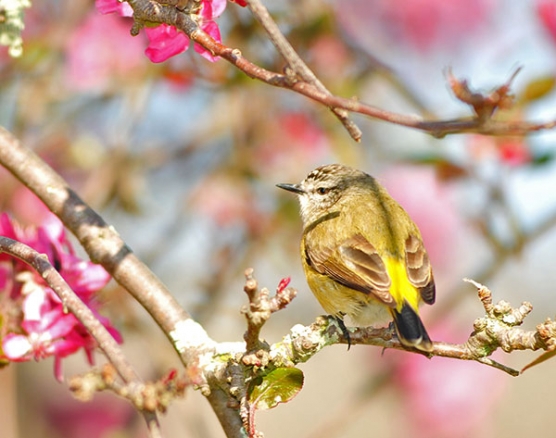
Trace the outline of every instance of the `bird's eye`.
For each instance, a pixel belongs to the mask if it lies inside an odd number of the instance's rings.
[[[316,191],[318,194],[323,195],[327,194],[329,190],[328,188],[324,187],[318,187]]]

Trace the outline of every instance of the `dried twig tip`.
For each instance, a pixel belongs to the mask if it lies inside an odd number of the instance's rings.
[[[464,278],[464,281],[469,283],[473,285],[477,288],[479,298],[481,301],[485,310],[488,315],[492,315],[494,308],[492,301],[492,294],[490,290],[485,286],[473,280],[468,278]]]

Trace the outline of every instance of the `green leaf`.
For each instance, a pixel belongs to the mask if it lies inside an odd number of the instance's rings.
[[[277,368],[262,378],[259,384],[253,387],[249,398],[252,405],[255,409],[262,410],[266,410],[274,408],[280,403],[286,403],[295,397],[302,389],[304,377],[302,371],[297,368]]]
[[[549,163],[553,161],[556,156],[555,152],[543,152],[545,153],[538,154],[534,154],[530,163],[534,166],[541,166]]]

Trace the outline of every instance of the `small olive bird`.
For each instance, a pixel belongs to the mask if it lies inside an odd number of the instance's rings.
[[[316,168],[300,184],[276,184],[280,188],[295,193],[299,198],[303,230],[301,245],[301,256],[303,268],[310,288],[326,312],[337,317],[342,324],[344,315],[348,315],[357,326],[363,327],[393,319],[397,335],[403,345],[427,352],[432,351],[432,343],[418,314],[418,306],[421,301],[432,305],[435,300],[435,286],[430,261],[422,241],[420,231],[405,211],[373,177],[359,170],[338,164],[333,164]]]

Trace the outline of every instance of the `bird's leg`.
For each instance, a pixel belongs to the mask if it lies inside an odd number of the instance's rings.
[[[343,315],[339,315],[341,316],[336,316],[334,317],[338,323],[343,335],[347,341],[348,347],[348,352],[351,346],[351,338],[350,333],[345,324],[343,320]]]

